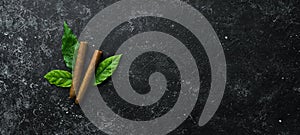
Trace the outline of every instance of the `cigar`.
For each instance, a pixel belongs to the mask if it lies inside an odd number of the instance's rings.
[[[102,52],[103,51],[96,50],[95,51],[89,65],[82,82],[79,89],[78,93],[76,97],[75,103],[78,104],[79,104],[79,103],[82,99],[86,91],[88,86],[89,86],[91,80],[95,73],[95,69],[100,59]]]
[[[85,57],[88,44],[87,42],[80,42],[79,48],[78,49],[76,61],[74,67],[72,83],[69,94],[69,98],[73,98],[77,95],[75,95],[75,91],[78,91],[80,85],[80,81],[82,76],[82,72],[84,63],[84,59]]]

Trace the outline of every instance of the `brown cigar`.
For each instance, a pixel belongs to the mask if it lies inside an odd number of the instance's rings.
[[[75,102],[77,104],[81,101],[87,89],[88,85],[89,85],[91,80],[95,73],[95,69],[100,59],[102,52],[103,51],[96,50],[95,51],[89,65],[82,82],[79,89]]]
[[[82,73],[83,68],[84,60],[85,57],[88,44],[87,42],[80,42],[79,48],[78,49],[76,61],[74,67],[72,83],[69,94],[69,98],[74,98],[75,96],[75,91],[78,91],[80,85],[80,81]]]

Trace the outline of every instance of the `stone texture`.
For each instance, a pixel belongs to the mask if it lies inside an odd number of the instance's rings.
[[[227,60],[228,80],[223,100],[219,109],[210,122],[202,128],[197,126],[200,110],[195,109],[187,120],[171,134],[252,134],[296,134],[300,132],[300,37],[299,31],[300,27],[300,4],[298,0],[282,1],[241,0],[237,1],[231,0],[227,1],[211,0],[190,0],[186,1],[199,10],[210,22],[221,40]],[[89,122],[78,106],[68,99],[68,90],[51,86],[42,76],[52,69],[66,69],[60,51],[63,21],[67,21],[78,36],[86,24],[94,15],[107,6],[115,2],[111,0],[94,0],[90,1],[86,0],[78,1],[67,0],[63,1],[47,0],[32,1],[28,0],[5,0],[0,2],[0,61],[0,134],[104,134]]]

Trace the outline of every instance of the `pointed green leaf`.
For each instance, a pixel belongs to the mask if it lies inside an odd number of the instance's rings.
[[[74,35],[72,31],[69,27],[65,21],[64,23],[64,34],[62,38],[62,51],[63,57],[67,67],[72,69],[73,63],[72,65],[73,61],[73,58],[75,54],[75,50],[77,49],[79,45],[76,35]]]
[[[113,73],[116,69],[119,63],[120,59],[122,55],[114,55],[116,56],[112,56],[106,59],[99,64],[97,69],[96,70],[95,81],[96,79],[95,85],[101,84],[104,81],[109,77],[112,76]]]
[[[72,74],[70,72],[62,70],[53,70],[49,72],[43,77],[48,80],[50,84],[53,84],[60,87],[71,87],[72,81]]]

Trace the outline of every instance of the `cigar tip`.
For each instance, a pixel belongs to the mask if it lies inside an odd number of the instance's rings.
[[[100,50],[95,50],[95,52],[98,52],[96,53],[102,54],[102,51]]]
[[[75,102],[75,104],[79,104],[79,99],[76,99]]]
[[[81,44],[87,44],[87,42],[85,41],[80,41]]]
[[[75,93],[72,91],[71,93],[70,91],[69,98],[69,99],[73,99],[75,97]]]

